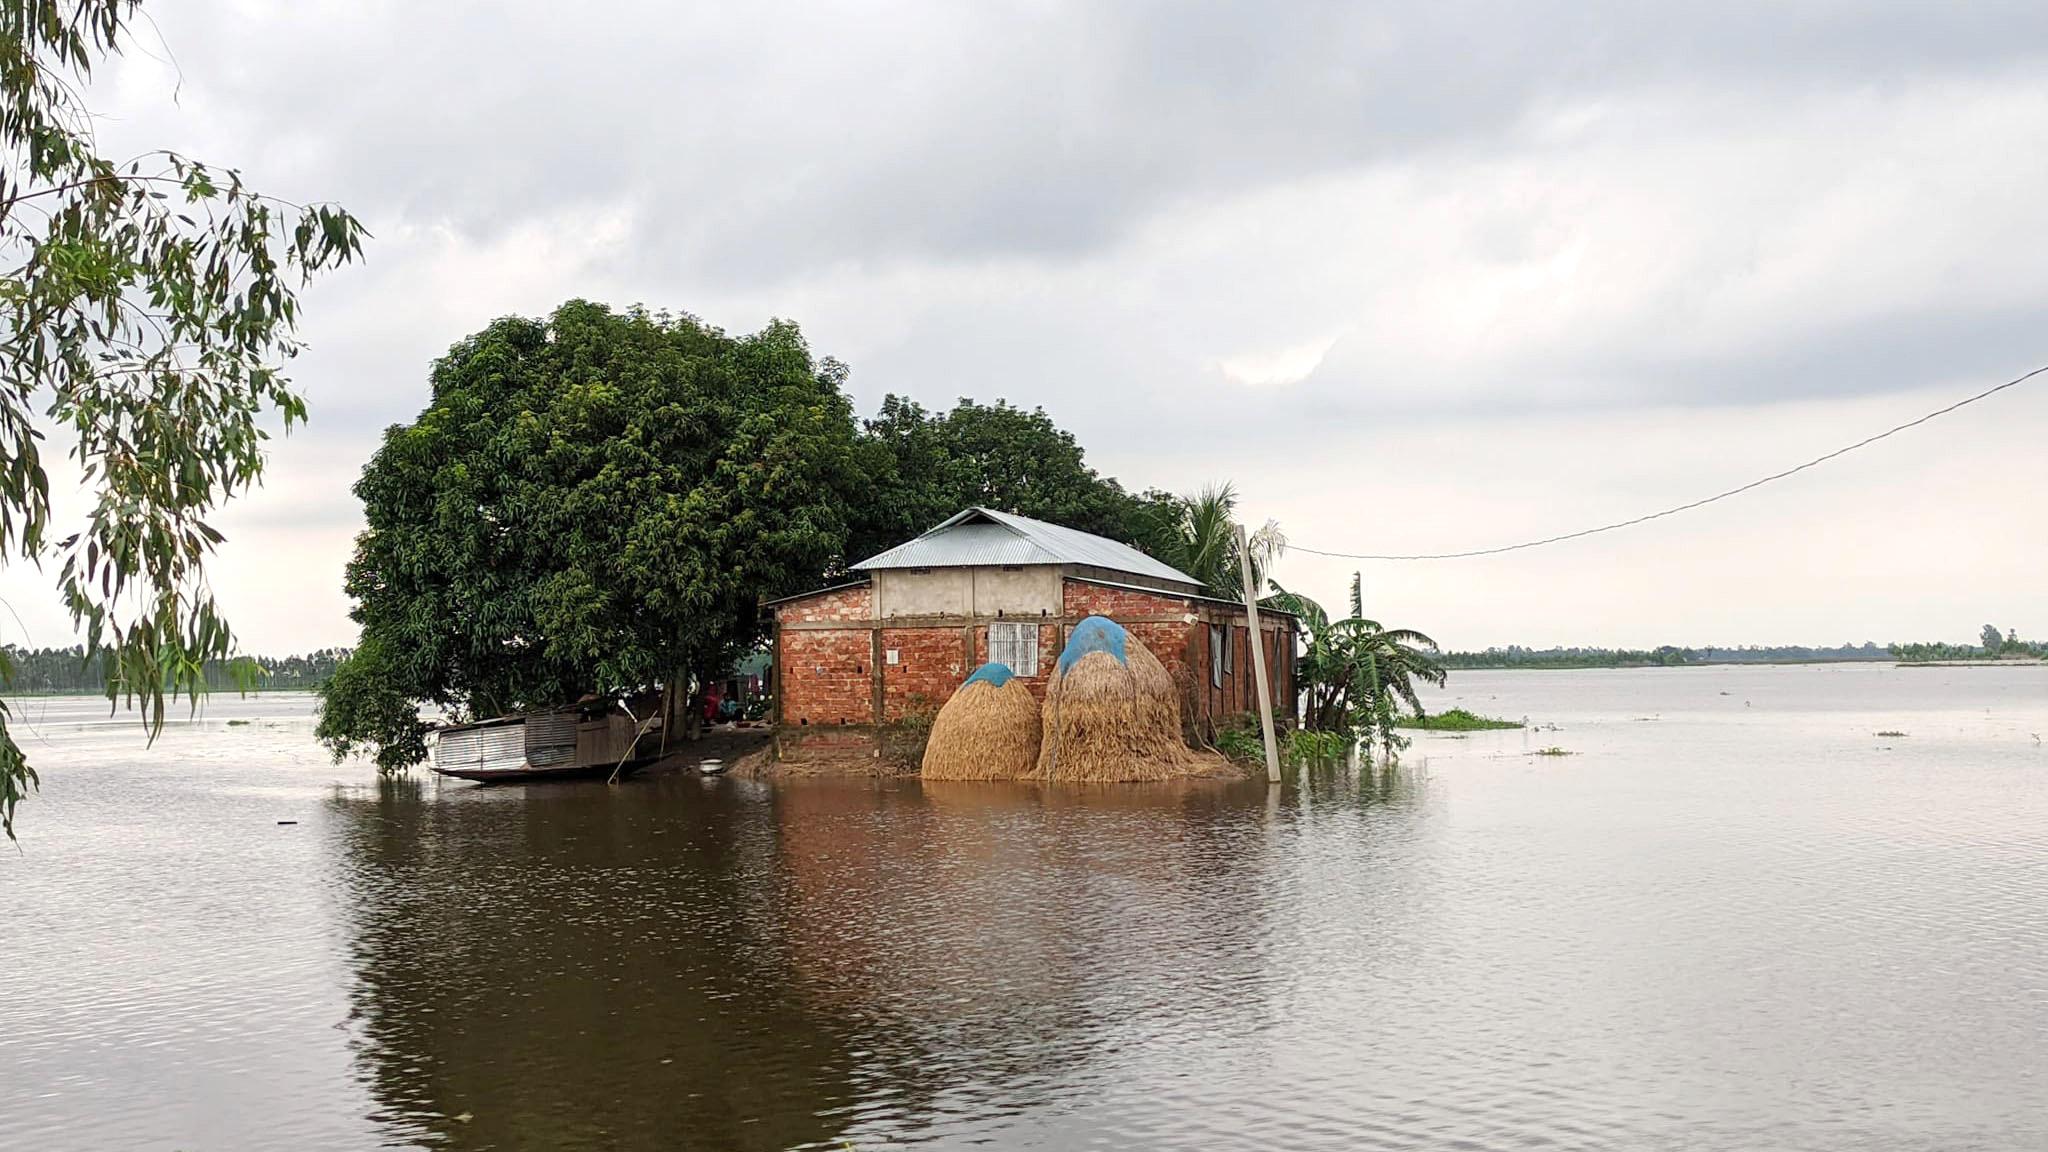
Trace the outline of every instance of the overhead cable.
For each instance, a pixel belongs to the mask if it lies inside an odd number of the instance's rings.
[[[1414,554],[1368,554],[1316,549],[1289,542],[1288,551],[1342,559],[1382,561],[1444,560],[1487,556],[1540,547],[1609,532],[1682,513],[1724,500],[1802,472],[1987,398],[2048,372],[2046,364],[2015,378],[1931,412],[1805,462],[1742,485],[1700,499],[1617,522],[1518,543],[1461,551]]]

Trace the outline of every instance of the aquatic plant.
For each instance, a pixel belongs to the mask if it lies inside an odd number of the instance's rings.
[[[1401,718],[1395,722],[1398,727],[1441,732],[1463,732],[1489,730],[1521,729],[1526,726],[1524,722],[1482,716],[1461,708],[1455,708],[1434,715],[1422,714]]]

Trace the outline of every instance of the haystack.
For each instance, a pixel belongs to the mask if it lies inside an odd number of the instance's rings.
[[[1193,758],[1182,739],[1178,686],[1159,660],[1135,637],[1113,621],[1093,615],[1074,627],[1051,678],[1042,714],[1043,734],[1035,777],[1046,780],[1099,782],[1164,780],[1182,775],[1193,766]]]
[[[930,730],[921,769],[923,778],[937,780],[980,780],[1015,779],[1031,773],[1037,761],[1040,736],[1039,704],[1028,688],[1002,663],[986,663],[975,671],[939,711]]]

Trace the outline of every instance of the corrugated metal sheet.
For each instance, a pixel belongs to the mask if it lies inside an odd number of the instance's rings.
[[[1193,585],[1199,582],[1127,545],[1095,535],[1025,517],[975,507],[962,512],[922,536],[852,566],[856,570],[1032,564],[1077,564]]]
[[[570,764],[574,759],[576,752],[578,719],[576,713],[565,710],[533,714],[526,719],[524,743],[526,762],[534,767],[547,767]]]
[[[437,738],[433,754],[436,767],[443,768],[482,769],[518,769],[526,764],[524,724],[506,724],[488,727],[461,729],[444,732]]]

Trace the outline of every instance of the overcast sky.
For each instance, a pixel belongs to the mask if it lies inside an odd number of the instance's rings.
[[[862,410],[892,390],[940,407],[961,396],[1042,406],[1081,439],[1096,467],[1134,488],[1235,480],[1251,520],[1273,517],[1303,546],[1382,553],[1472,548],[1563,532],[1693,499],[1838,447],[2048,361],[2048,6],[1611,4],[627,4],[150,0],[173,66],[136,52],[93,88],[110,153],[166,146],[243,169],[257,188],[293,198],[340,200],[374,232],[365,263],[309,292],[299,379],[314,422],[275,448],[267,487],[226,511],[214,581],[248,649],[273,654],[354,640],[339,579],[360,515],[349,489],[385,426],[417,415],[431,358],[498,315],[544,313],[570,296],[688,311],[735,332],[786,316],[851,369]],[[1605,537],[1484,560],[1364,566],[1370,613],[1453,646],[1970,640],[1985,621],[2048,636],[2048,376],[1826,467],[1708,509]],[[47,578],[16,566],[0,582],[34,644],[70,638]],[[1278,570],[1288,586],[1337,601],[1352,565],[1294,553]]]

